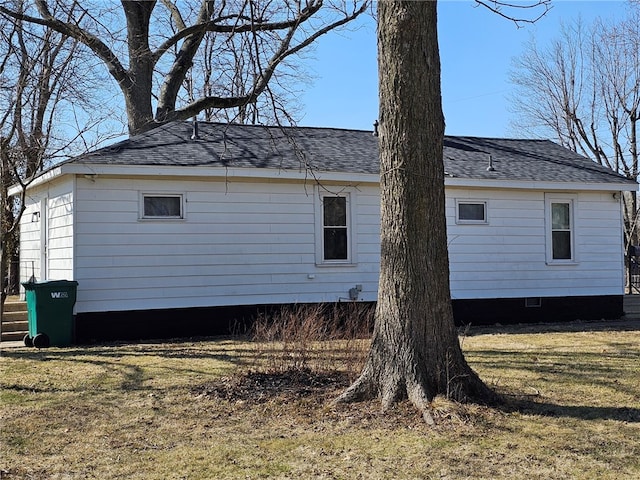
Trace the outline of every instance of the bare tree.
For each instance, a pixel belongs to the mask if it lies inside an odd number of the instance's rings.
[[[81,42],[104,64],[119,87],[125,101],[130,134],[141,133],[159,123],[191,117],[207,109],[245,108],[254,104],[267,89],[276,72],[284,61],[310,45],[321,36],[350,22],[366,11],[369,0],[331,0],[326,3],[322,0],[291,0],[280,2],[265,0],[201,0],[197,9],[186,2],[123,1],[117,10],[84,2],[81,8],[75,2],[60,0],[53,2],[63,11],[74,11],[72,18],[62,18],[54,13],[45,0],[35,0],[35,11],[25,13],[0,5],[0,14],[13,19],[45,26]],[[218,64],[212,66],[208,86],[182,105],[180,94],[205,38],[218,57]],[[215,82],[216,75],[228,75],[242,86],[230,89],[226,78],[221,89]],[[220,70],[221,66],[225,67],[231,63],[236,69],[246,67],[245,72]]]
[[[433,422],[429,404],[438,394],[459,401],[497,402],[499,396],[486,386],[466,362],[457,337],[451,304],[446,229],[443,156],[444,124],[441,101],[441,82],[436,9],[436,2],[380,0],[378,4],[378,47],[380,115],[381,258],[379,288],[373,336],[367,361],[359,378],[337,399],[341,402],[380,397],[384,409],[407,397],[429,423]]]
[[[579,21],[563,27],[558,38],[545,48],[541,48],[534,42],[530,43],[524,55],[515,61],[512,79],[517,88],[513,103],[518,119],[514,124],[519,129],[542,136],[553,136],[560,144],[618,172],[631,179],[638,180],[638,120],[640,112],[640,9],[637,3],[629,5],[629,16],[618,23],[598,19],[588,28]],[[624,203],[625,215],[625,242],[627,246],[638,242],[638,202],[634,191]]]
[[[198,98],[216,95],[231,97],[241,97],[248,94],[247,88],[251,86],[255,77],[261,69],[261,65],[266,49],[278,44],[278,39],[271,36],[257,38],[250,32],[238,33],[221,42],[220,36],[212,32],[206,32],[201,45],[194,58],[192,67],[184,81],[184,87],[178,100],[179,105],[186,105]],[[244,104],[231,108],[207,107],[200,113],[205,121],[215,121],[257,124],[278,124],[283,122],[295,124],[301,110],[297,100],[300,88],[307,82],[308,75],[298,62],[301,52],[294,59],[290,56],[282,60],[263,92],[254,102]],[[187,28],[181,13],[172,5],[172,28]],[[168,0],[162,0],[165,4],[169,5]]]
[[[93,118],[90,112],[95,110],[84,93],[96,79],[82,68],[84,59],[78,52],[78,42],[49,28],[31,25],[23,25],[21,21],[9,22],[0,17],[0,135],[0,170],[2,181],[0,192],[0,219],[1,223],[0,254],[1,289],[0,314],[7,292],[7,281],[12,275],[18,247],[17,234],[25,203],[26,187],[43,168],[58,158],[92,147],[99,139],[94,134],[83,136],[100,118]],[[21,194],[16,197],[8,197],[8,188],[14,184],[23,186]]]

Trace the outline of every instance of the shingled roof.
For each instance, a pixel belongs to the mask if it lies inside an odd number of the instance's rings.
[[[318,171],[379,174],[378,139],[369,131],[303,127],[276,127],[198,122],[198,139],[192,138],[194,130],[192,122],[173,122],[158,127],[150,131],[88,154],[71,159],[70,163],[105,165],[166,166],[219,166],[239,168],[257,168],[299,170],[308,166]],[[456,178],[558,182],[611,183],[636,183],[618,174],[548,140],[504,139],[445,136],[444,160],[447,176]],[[491,161],[493,171],[487,170]]]

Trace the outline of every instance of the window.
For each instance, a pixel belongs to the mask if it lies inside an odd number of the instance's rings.
[[[567,260],[572,258],[571,245],[570,203],[565,203],[551,202],[551,209],[552,254],[553,259]]]
[[[576,261],[575,254],[575,240],[574,221],[575,211],[575,196],[547,196],[546,200],[547,244],[547,263],[573,263]]]
[[[354,196],[351,192],[343,192],[335,194],[318,189],[316,199],[316,264],[354,264],[354,228],[351,222]]]
[[[456,200],[456,223],[461,224],[487,224],[487,201],[468,201]]]
[[[323,256],[324,260],[348,260],[348,239],[347,235],[348,231],[347,222],[347,199],[343,196],[329,197],[331,196],[324,196],[322,201],[323,205]]]
[[[182,195],[166,195],[142,194],[142,219],[180,219],[184,218],[183,209]]]

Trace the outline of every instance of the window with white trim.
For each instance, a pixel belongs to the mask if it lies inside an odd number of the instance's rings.
[[[350,192],[333,193],[317,191],[316,212],[316,264],[351,264],[354,260],[353,230],[352,219],[353,198]]]
[[[576,197],[572,195],[546,195],[545,210],[547,230],[546,248],[547,252],[547,263],[553,264],[576,263],[575,244],[575,209]]]
[[[488,223],[487,216],[487,201],[465,200],[456,200],[456,223],[461,224],[484,224]]]
[[[141,196],[141,219],[184,219],[183,198],[182,194],[149,194],[143,193]]]

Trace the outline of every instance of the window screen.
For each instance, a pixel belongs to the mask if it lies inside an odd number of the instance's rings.
[[[182,196],[178,195],[170,195],[166,196],[162,195],[143,195],[143,218],[182,218]]]
[[[471,223],[486,223],[487,220],[486,215],[486,202],[457,202],[457,222],[462,223],[468,222]]]

